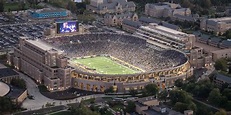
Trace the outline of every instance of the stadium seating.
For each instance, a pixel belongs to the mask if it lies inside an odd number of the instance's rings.
[[[117,58],[142,69],[147,71],[151,71],[159,69],[163,69],[168,68],[175,67],[182,64],[186,62],[187,60],[186,56],[182,53],[175,50],[159,48],[160,47],[148,47],[145,40],[132,36],[128,35],[118,34],[107,33],[107,34],[103,33],[105,34],[88,34],[80,35],[65,37],[61,37],[50,39],[49,38],[48,42],[60,49],[65,51],[70,58],[75,57],[80,57],[85,56],[96,55],[107,54]]]

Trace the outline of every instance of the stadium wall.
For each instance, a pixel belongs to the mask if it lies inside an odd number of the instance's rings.
[[[117,75],[110,75],[91,73],[83,72],[78,70],[72,71],[72,75],[71,73],[73,83],[73,87],[79,89],[90,91],[99,92],[104,92],[104,90],[114,85],[116,85],[118,89],[116,90],[119,92],[129,92],[130,89],[140,89],[144,88],[144,86],[150,83],[157,83],[158,86],[163,88],[168,87],[174,85],[174,81],[180,78],[182,79],[186,79],[186,78],[191,76],[192,75],[191,71],[189,62],[187,60],[187,62],[179,66],[172,68],[165,69],[153,71],[154,72],[146,72],[137,74]]]

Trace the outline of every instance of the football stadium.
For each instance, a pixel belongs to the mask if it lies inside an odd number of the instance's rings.
[[[181,77],[187,77],[188,71],[190,69],[190,65],[188,61],[188,57],[183,53],[179,51],[171,49],[162,48],[149,43],[145,40],[131,35],[120,34],[104,33],[97,33],[93,34],[89,34],[69,36],[54,38],[47,39],[46,41],[53,46],[63,51],[68,58],[68,63],[73,69],[71,73],[73,87],[84,90],[92,91],[97,92],[102,92],[112,86],[116,92],[126,92],[132,89],[142,89],[146,85],[150,83],[157,83],[159,87],[164,87],[169,84],[173,84],[175,80]]]

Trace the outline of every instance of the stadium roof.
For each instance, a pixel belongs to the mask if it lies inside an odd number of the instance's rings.
[[[10,91],[10,87],[6,84],[2,82],[0,82],[0,97],[4,96]]]
[[[179,35],[185,35],[185,33],[175,30],[174,29],[162,26],[157,26],[156,28],[170,33],[172,34]]]
[[[3,77],[11,76],[15,75],[19,75],[17,72],[12,69],[8,68],[4,68],[0,69],[0,78]]]

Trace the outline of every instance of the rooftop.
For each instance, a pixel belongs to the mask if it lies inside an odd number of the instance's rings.
[[[2,77],[6,77],[15,75],[19,75],[17,72],[12,69],[8,68],[1,68],[0,71],[0,79]]]
[[[179,26],[172,24],[162,21],[161,24],[162,26],[175,30],[179,30],[181,28]]]
[[[123,23],[134,27],[139,28],[141,25],[141,23],[139,22],[128,20],[124,19],[126,20],[123,20]]]
[[[6,96],[12,98],[10,99],[15,99],[19,97],[22,93],[24,93],[26,89],[22,89],[12,86],[10,86],[11,90],[10,91]]]
[[[216,77],[216,79],[224,81],[228,83],[231,83],[231,77],[226,76],[221,74],[217,74]]]
[[[45,51],[57,51],[62,52],[60,50],[56,49],[47,43],[41,40],[28,40],[26,41],[37,47]]]
[[[157,112],[156,111],[152,109],[147,109],[149,110],[144,110],[144,114],[145,113],[149,115],[163,115],[161,113]]]
[[[227,40],[223,40],[221,43],[222,43],[222,45],[229,47],[231,47],[231,41]]]
[[[218,22],[220,22],[231,21],[231,17],[224,17],[220,18],[212,18],[207,20],[212,20]]]
[[[161,22],[159,20],[147,17],[141,17],[140,16],[139,21],[147,23],[155,23],[159,24]]]
[[[153,100],[157,100],[154,96],[150,96],[148,97],[138,98],[137,101],[142,102]]]

